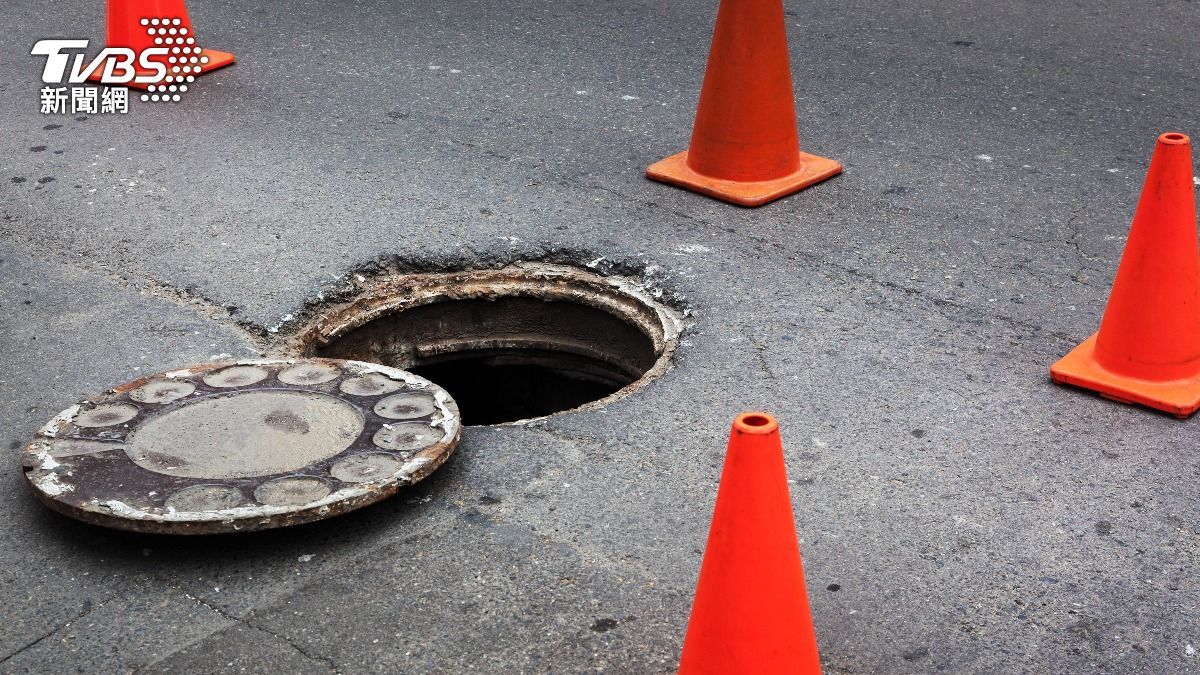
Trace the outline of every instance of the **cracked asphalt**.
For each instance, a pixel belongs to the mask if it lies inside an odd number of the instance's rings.
[[[597,3],[194,0],[188,8],[203,45],[235,52],[238,64],[204,77],[178,105],[134,102],[128,115],[40,115],[40,61],[27,54],[36,39],[101,37],[103,2],[9,0],[0,11],[0,415],[7,450],[0,493],[0,670],[7,672],[670,672],[677,662],[731,418],[749,408],[779,416],[821,658],[827,673],[1200,673],[1200,458],[1197,425],[1050,384],[1047,367],[1097,328],[1156,135],[1168,130],[1200,135],[1200,78],[1195,65],[1196,3],[874,2],[786,2],[800,131],[805,150],[844,162],[844,175],[760,209],[741,209],[643,179],[643,167],[686,146],[717,3],[620,0]],[[381,271],[449,269],[531,260],[587,264],[644,278],[694,317],[668,374],[603,410],[562,414],[528,426],[468,427],[457,454],[431,478],[387,502],[324,523],[250,535],[191,539],[128,535],[71,522],[36,503],[22,483],[17,453],[42,423],[81,397],[146,374],[216,357],[270,352],[318,299]]]

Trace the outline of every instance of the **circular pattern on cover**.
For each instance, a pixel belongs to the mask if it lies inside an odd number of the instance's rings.
[[[376,502],[427,476],[447,459],[458,443],[461,426],[457,405],[443,389],[412,373],[369,363],[328,359],[293,359],[204,364],[136,380],[65,410],[43,427],[21,455],[25,477],[33,492],[51,508],[77,519],[114,528],[157,533],[194,534],[256,530],[291,525],[330,517]]]

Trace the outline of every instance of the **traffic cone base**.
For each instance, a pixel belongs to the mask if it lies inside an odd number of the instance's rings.
[[[666,158],[648,167],[646,171],[647,178],[673,185],[728,202],[749,207],[758,206],[796,192],[841,173],[843,168],[839,162],[799,151],[799,170],[778,178],[761,181],[728,180],[710,176],[696,172],[687,164],[688,150]]]
[[[1102,396],[1122,403],[1142,405],[1169,413],[1181,419],[1186,418],[1200,408],[1200,375],[1186,380],[1154,381],[1134,378],[1114,373],[1099,365],[1094,354],[1097,335],[1094,334],[1053,365],[1051,369],[1051,377],[1054,382],[1094,390]]]
[[[200,75],[204,75],[213,70],[233,64],[235,59],[233,54],[217,50],[202,48],[200,55],[209,59],[207,63],[200,65]],[[145,90],[151,83],[141,83],[134,81],[118,85],[114,84],[110,86],[122,86]],[[100,66],[87,78],[90,81],[99,83],[105,67]],[[152,71],[137,69],[137,77],[142,77],[151,73]]]

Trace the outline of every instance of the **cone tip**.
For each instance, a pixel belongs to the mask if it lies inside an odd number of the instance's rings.
[[[769,434],[778,431],[778,424],[775,418],[768,413],[760,412],[746,412],[739,415],[735,420],[733,425],[734,429],[742,433],[755,434]]]
[[[1161,134],[1158,138],[1159,144],[1178,145],[1188,145],[1190,141],[1189,137],[1184,134],[1176,132],[1169,132]]]

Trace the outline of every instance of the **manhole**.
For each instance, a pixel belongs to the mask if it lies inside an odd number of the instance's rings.
[[[376,364],[326,359],[306,359],[207,364],[142,378],[66,410],[44,427],[22,454],[25,476],[33,491],[51,508],[81,520],[120,529],[162,533],[196,534],[272,528],[321,519],[356,509],[394,494],[398,487],[421,480],[444,462],[456,447],[461,427],[456,403],[443,389],[414,374]]]
[[[465,424],[486,425],[536,418],[563,411],[603,405],[634,390],[665,371],[682,327],[682,315],[658,301],[633,279],[600,276],[575,268],[538,264],[518,264],[503,269],[407,275],[379,281],[354,300],[328,310],[296,337],[295,348],[304,354],[373,362],[418,373],[445,388],[459,404]]]

